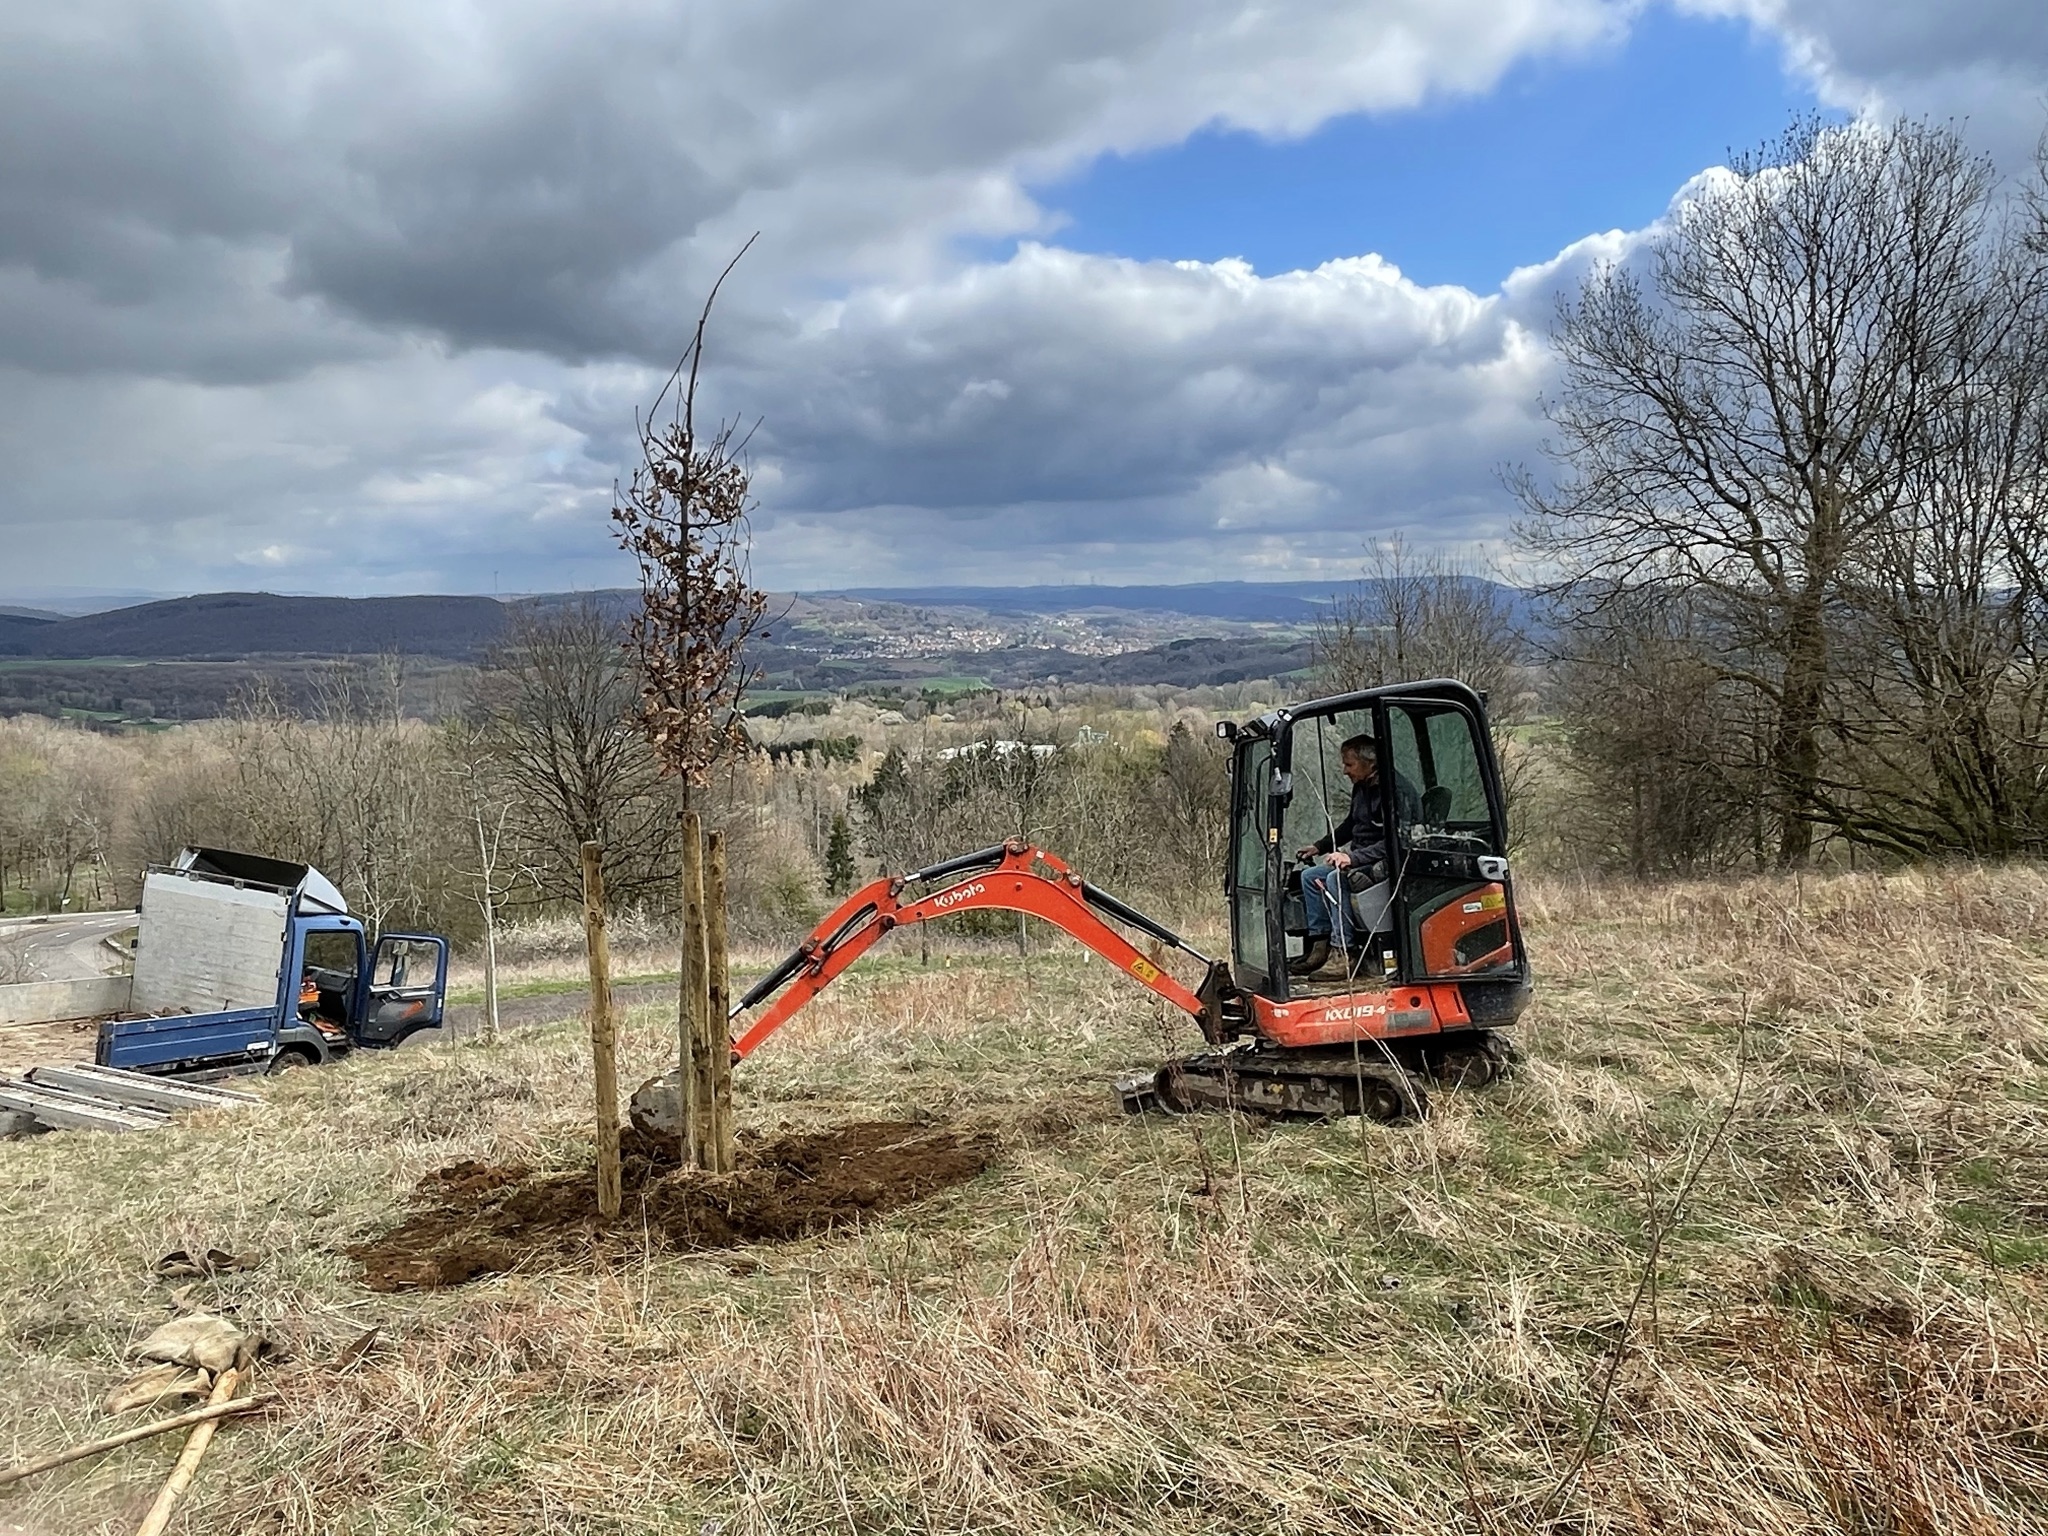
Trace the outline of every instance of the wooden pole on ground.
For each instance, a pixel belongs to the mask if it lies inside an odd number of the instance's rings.
[[[709,1152],[702,1165],[713,1172],[732,1172],[735,1162],[731,1045],[728,1019],[730,1004],[726,898],[727,872],[725,841],[721,830],[711,830],[707,841],[706,932],[708,959],[708,1006],[705,1037],[711,1110],[709,1118]]]
[[[219,1422],[218,1418],[201,1421],[193,1428],[183,1450],[137,1532],[137,1536],[161,1536],[172,1516],[177,1501],[190,1485]],[[240,1370],[232,1368],[220,1372],[209,1398],[209,1406],[225,1404],[232,1396],[243,1374]]]
[[[278,1402],[276,1395],[269,1395],[207,1404],[164,1418],[134,1426],[104,1437],[7,1468],[0,1472],[0,1487],[46,1471],[182,1428],[188,1428],[202,1422],[258,1411]]]
[[[696,1167],[711,1168],[716,1154],[712,1120],[715,1092],[706,1042],[709,1035],[710,995],[710,961],[707,937],[704,858],[705,842],[701,816],[693,810],[683,813],[681,854],[683,887],[682,986],[686,1060],[683,1073],[686,1155]]]
[[[603,1220],[617,1219],[622,1205],[615,1026],[612,1003],[610,966],[602,869],[602,844],[588,840],[581,845],[586,940],[591,992],[590,1020],[596,1106],[598,1207]]]

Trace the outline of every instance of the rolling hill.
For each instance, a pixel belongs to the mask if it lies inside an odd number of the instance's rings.
[[[257,656],[345,656],[390,652],[470,660],[505,634],[507,607],[493,598],[476,596],[416,596],[365,598],[295,597],[261,593],[218,593],[153,602],[72,618],[41,620],[0,615],[0,654],[51,659],[122,657],[145,659],[224,659]]]
[[[937,678],[968,678],[1002,687],[1089,684],[1200,687],[1288,675],[1310,663],[1310,627],[1355,583],[1230,581],[1167,586],[930,587],[776,594],[749,656],[764,689],[831,692],[860,686],[920,687]],[[0,715],[31,709],[113,719],[207,715],[260,674],[297,695],[309,676],[334,659],[391,653],[433,664],[472,665],[506,637],[522,613],[545,615],[590,602],[611,620],[623,620],[639,603],[637,588],[508,598],[456,595],[353,598],[229,592],[156,600],[79,616],[0,607]],[[1527,597],[1509,590],[1509,603],[1527,621]]]

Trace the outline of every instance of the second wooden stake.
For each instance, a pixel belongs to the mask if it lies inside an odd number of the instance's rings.
[[[602,866],[602,844],[589,840],[581,845],[586,937],[591,993],[591,1030],[596,1108],[598,1205],[601,1217],[608,1221],[618,1218],[622,1204],[616,1050]]]

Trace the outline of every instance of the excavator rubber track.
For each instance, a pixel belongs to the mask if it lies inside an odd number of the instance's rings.
[[[1517,1058],[1512,1042],[1491,1031],[1462,1031],[1454,1036],[1382,1049],[1377,1043],[1315,1051],[1281,1050],[1255,1044],[1202,1053],[1172,1061],[1155,1070],[1120,1077],[1114,1086],[1127,1113],[1184,1113],[1231,1110],[1280,1118],[1334,1118],[1359,1114],[1382,1123],[1427,1118],[1429,1085],[1478,1088],[1505,1076]]]

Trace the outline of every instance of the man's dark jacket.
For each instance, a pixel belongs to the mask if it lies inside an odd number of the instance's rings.
[[[1374,783],[1353,783],[1348,814],[1335,828],[1333,835],[1319,840],[1313,846],[1317,854],[1327,853],[1341,847],[1350,857],[1354,866],[1361,869],[1386,856],[1382,789],[1385,779],[1383,775]],[[1412,787],[1397,772],[1393,777],[1400,819],[1411,823],[1419,818],[1420,801]]]

